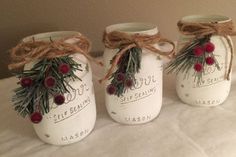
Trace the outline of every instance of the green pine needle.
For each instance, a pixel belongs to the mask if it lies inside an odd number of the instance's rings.
[[[111,80],[111,84],[113,85],[117,88],[115,93],[118,97],[124,94],[127,89],[124,82],[118,82],[116,79],[117,74],[122,73],[125,75],[125,79],[128,80],[126,79],[132,80],[133,84],[135,84],[135,74],[138,73],[141,67],[141,61],[142,49],[137,47],[135,47],[128,50],[127,51],[122,57],[119,64],[117,65],[118,67],[117,69],[112,75],[109,79]],[[111,63],[112,63],[115,57],[114,55],[114,57],[111,61]]]
[[[202,72],[194,72],[193,76],[194,78],[194,83],[196,80],[198,85],[202,82],[202,78],[204,73],[204,68],[206,65],[205,60],[207,56],[205,53],[204,55],[197,57],[195,56],[193,51],[195,47],[199,45],[203,45],[205,43],[210,41],[210,37],[212,36],[205,36],[205,37],[200,39],[196,39],[188,46],[180,52],[179,51],[179,55],[175,56],[177,57],[169,63],[166,68],[167,73],[176,73],[174,74],[183,73],[184,75],[184,79],[188,79],[190,73],[188,72],[194,68],[195,63],[200,63],[203,65],[203,69]],[[216,59],[214,55],[211,56],[214,58],[215,62],[214,64],[217,68],[219,71],[219,64]]]
[[[49,100],[53,95],[58,94],[68,93],[73,87],[69,84],[69,80],[82,80],[76,76],[74,72],[78,70],[82,72],[81,65],[75,62],[71,57],[67,56],[51,59],[46,59],[42,60],[37,63],[29,70],[25,70],[16,74],[17,77],[20,78],[30,77],[33,81],[32,86],[28,87],[19,87],[14,90],[15,94],[12,99],[15,109],[20,115],[24,117],[31,114],[37,110],[41,111],[41,114],[45,114],[50,111]],[[55,87],[51,88],[46,88],[44,85],[44,80],[47,76],[51,76],[55,78],[56,82]],[[58,66],[63,63],[69,65],[71,70],[68,74],[64,75],[58,72]]]

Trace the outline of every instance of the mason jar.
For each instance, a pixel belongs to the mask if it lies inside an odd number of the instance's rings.
[[[226,76],[228,71],[231,58],[229,41],[232,45],[231,37],[227,36],[228,42],[225,37],[217,35],[213,35],[210,37],[210,41],[214,46],[214,50],[213,52],[215,59],[218,63],[218,68],[213,65],[207,65],[207,64],[203,67],[204,71],[202,75],[202,78],[200,82],[196,81],[194,76],[195,70],[193,68],[188,71],[188,76],[186,79],[186,74],[182,72],[178,72],[176,79],[176,90],[179,97],[183,102],[190,105],[201,106],[215,106],[223,103],[229,95],[231,83],[231,74],[227,80]],[[231,19],[227,17],[223,16],[215,15],[194,15],[190,16],[182,17],[181,22],[190,22],[196,24],[220,23],[225,23],[231,21]],[[194,36],[180,34],[178,42],[178,51],[188,42],[194,38]]]
[[[162,103],[162,87],[163,81],[162,77],[163,73],[163,62],[160,56],[153,53],[146,49],[142,49],[141,60],[141,67],[139,73],[135,73],[135,85],[127,90],[120,96],[115,95],[111,95],[105,92],[105,102],[107,111],[111,118],[120,123],[127,124],[140,124],[145,123],[151,121],[158,116],[161,109]],[[106,32],[109,33],[115,31],[123,32],[131,35],[135,34],[152,35],[157,34],[158,30],[156,26],[151,24],[143,23],[123,23],[121,24],[117,24],[106,27]],[[104,60],[105,72],[107,72],[111,65],[110,62],[120,49],[115,49],[105,48],[104,55]],[[107,80],[105,83],[105,89],[111,82],[111,80]],[[156,49],[162,46],[155,44]]]
[[[64,104],[60,105],[56,105],[50,97],[49,103],[50,109],[49,113],[44,114],[41,122],[36,124],[32,123],[35,131],[39,138],[43,141],[50,144],[59,145],[64,145],[73,143],[81,140],[87,136],[93,129],[95,124],[96,116],[96,110],[94,90],[92,79],[92,71],[89,63],[85,56],[79,53],[76,53],[71,55],[74,61],[81,65],[81,71],[78,70],[74,73],[82,80],[69,81],[69,83],[74,89],[70,89],[70,93],[64,93],[65,100]],[[27,41],[32,40],[32,38],[36,41],[48,41],[53,40],[53,41],[79,34],[78,32],[68,31],[61,31],[59,32],[54,32],[44,33],[38,34],[24,38],[23,41]],[[32,63],[26,64],[24,69],[31,69],[36,62]],[[73,38],[65,41],[67,43],[72,43],[78,40]]]

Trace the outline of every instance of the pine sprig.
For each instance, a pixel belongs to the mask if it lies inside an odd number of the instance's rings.
[[[31,85],[26,87],[22,86],[19,87],[14,90],[15,94],[12,99],[13,101],[15,110],[22,116],[30,115],[36,111],[41,113],[42,115],[50,111],[49,99],[58,94],[62,94],[70,92],[73,87],[69,85],[69,81],[79,79],[75,73],[77,70],[82,71],[81,64],[76,63],[72,58],[73,57],[65,56],[57,58],[49,59],[44,59],[35,64],[30,70],[25,70],[21,72],[16,74],[17,77],[22,80],[26,78],[32,80]],[[50,77],[54,78],[55,84],[52,88],[45,85],[45,79]],[[66,73],[60,73],[59,68],[62,64],[68,65],[70,70]],[[22,84],[22,82],[17,83]]]
[[[121,58],[119,62],[118,61],[117,70],[111,75],[112,76],[108,79],[111,80],[111,84],[107,87],[107,91],[109,94],[113,94],[119,97],[119,96],[123,95],[128,88],[132,87],[135,83],[135,74],[138,73],[141,67],[141,59],[142,49],[137,47],[135,47],[128,50],[127,51]],[[112,63],[116,56],[115,55],[111,61],[111,63]]]
[[[194,81],[197,81],[197,84],[200,84],[202,80],[203,74],[206,72],[204,71],[206,66],[213,65],[219,70],[220,68],[215,56],[213,53],[214,49],[213,45],[210,41],[211,36],[205,36],[205,37],[198,39],[193,40],[188,46],[183,49],[182,50],[176,57],[176,58],[169,63],[166,68],[167,73],[174,73],[178,74],[179,73],[183,73],[184,75],[184,79],[187,79],[189,76],[189,71],[193,69],[195,69],[195,71],[193,75],[194,79]],[[206,44],[210,45],[212,50],[209,52],[207,52]],[[201,48],[198,51],[197,48]]]

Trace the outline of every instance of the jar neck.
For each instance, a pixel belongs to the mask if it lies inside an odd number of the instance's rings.
[[[23,42],[27,42],[31,40],[39,41],[43,41],[58,40],[69,37],[71,36],[80,34],[79,32],[73,31],[55,31],[57,32],[53,32],[41,33],[29,36],[22,39]]]
[[[191,16],[187,16],[183,17],[180,21],[182,22],[193,23],[200,23],[204,24],[211,23],[225,23],[231,21],[231,19],[229,17],[220,15],[189,15]]]
[[[233,32],[228,31],[230,30],[233,28],[233,24],[231,19],[225,16],[217,15],[190,15],[192,16],[187,16],[182,18],[177,24],[181,35],[182,36],[189,38],[193,38],[195,36],[200,37],[200,38],[206,35],[227,35]],[[223,31],[223,30],[227,30],[227,31]]]
[[[136,34],[153,35],[158,33],[158,31],[157,26],[153,25],[154,24],[142,23],[122,23],[120,24],[111,25],[107,27],[106,28],[106,32],[109,33],[115,31],[123,32],[129,34]]]

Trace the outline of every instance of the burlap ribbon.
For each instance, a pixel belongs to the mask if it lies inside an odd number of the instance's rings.
[[[25,41],[20,42],[17,46],[13,48],[10,52],[11,57],[14,63],[7,65],[10,70],[19,68],[32,61],[36,60],[45,59],[49,59],[70,55],[76,53],[80,53],[85,56],[88,60],[92,60],[98,64],[102,65],[102,63],[96,60],[90,56],[88,52],[90,51],[91,45],[88,39],[84,36],[79,33],[78,34],[64,38],[60,40],[50,41],[35,41],[33,37],[32,40],[31,40],[24,42]],[[65,41],[72,39],[74,43],[69,43]]]
[[[103,37],[103,41],[106,48],[115,49],[119,49],[112,63],[110,68],[104,78],[98,81],[101,83],[109,78],[112,74],[118,63],[120,59],[125,53],[130,52],[126,50],[128,50],[135,47],[143,48],[149,50],[154,53],[157,54],[164,56],[169,56],[173,54],[174,52],[175,44],[171,41],[167,39],[161,37],[159,33],[153,35],[135,34],[130,34],[122,32],[116,31],[114,31],[109,33],[105,32]],[[170,43],[173,47],[171,51],[167,52],[157,49],[154,45],[154,44],[163,43]]]
[[[226,74],[226,77],[228,81],[230,78],[230,74],[232,69],[233,59],[233,46],[228,36],[235,36],[236,34],[236,33],[234,30],[234,28],[232,20],[230,20],[226,22],[220,22],[203,23],[189,22],[179,21],[177,25],[178,25],[179,31],[184,35],[191,35],[195,37],[187,43],[182,48],[179,52],[183,52],[183,50],[190,45],[193,40],[203,38],[204,37],[208,35],[216,35],[221,36],[225,38],[230,48],[230,52],[231,56],[229,66],[229,68]]]

